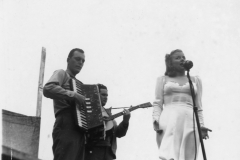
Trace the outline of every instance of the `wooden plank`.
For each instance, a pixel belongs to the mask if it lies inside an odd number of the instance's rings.
[[[46,54],[46,50],[43,46],[42,49],[41,61],[40,66],[40,72],[39,76],[38,89],[37,105],[37,109],[36,114],[37,117],[41,117],[41,113],[42,101],[43,85],[44,74],[45,64]]]

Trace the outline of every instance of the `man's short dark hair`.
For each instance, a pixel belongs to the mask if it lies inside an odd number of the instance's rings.
[[[97,84],[100,91],[100,89],[106,89],[107,91],[107,87],[105,85],[101,84]]]
[[[77,51],[84,54],[84,51],[83,50],[78,48],[75,48],[71,50],[68,56],[68,58],[71,58],[73,55],[75,51]]]

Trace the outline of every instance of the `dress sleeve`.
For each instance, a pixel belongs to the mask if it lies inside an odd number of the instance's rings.
[[[159,120],[159,118],[163,109],[163,91],[164,79],[165,79],[163,75],[162,77],[158,77],[157,80],[155,91],[155,99],[153,103],[153,115],[152,113],[153,118],[153,122],[156,122],[154,121],[158,122]]]
[[[196,76],[195,79],[195,80],[197,87],[197,93],[195,98],[196,106],[198,109],[198,113],[199,121],[201,126],[204,126],[203,110],[202,105],[202,82],[200,78],[201,77]]]

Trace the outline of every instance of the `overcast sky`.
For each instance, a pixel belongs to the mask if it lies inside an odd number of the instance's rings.
[[[56,69],[66,69],[66,59],[70,50],[74,48],[80,48],[85,51],[86,59],[85,65],[77,78],[87,84],[101,83],[107,85],[109,92],[109,100],[106,107],[118,107],[136,105],[147,102],[153,102],[156,81],[157,77],[163,75],[165,71],[164,56],[175,49],[182,49],[187,59],[192,60],[194,65],[190,72],[192,76],[197,75],[201,77],[203,84],[203,105],[205,121],[205,125],[213,130],[208,141],[204,141],[207,157],[212,160],[225,159],[236,159],[240,157],[239,147],[240,141],[240,115],[239,97],[240,93],[239,53],[240,47],[240,1],[236,0],[203,0],[199,1],[187,0],[178,1],[174,0],[106,0],[50,1],[44,0],[40,1],[30,0],[2,0],[0,5],[1,35],[1,43],[0,47],[1,57],[1,66],[3,72],[1,80],[3,100],[1,106],[7,110],[35,117],[36,112],[38,79],[42,46],[46,48],[46,60],[44,85]],[[117,160],[151,160],[158,159],[157,146],[152,125],[152,108],[147,109],[139,109],[131,112],[130,126],[126,137],[118,139]],[[42,105],[42,115],[39,157],[45,160],[52,159],[52,139],[51,134],[54,121],[54,117],[52,100],[44,97]],[[116,122],[120,123],[123,117],[118,117]],[[202,153],[199,151],[199,160],[202,160]],[[122,110],[114,110],[114,114]]]

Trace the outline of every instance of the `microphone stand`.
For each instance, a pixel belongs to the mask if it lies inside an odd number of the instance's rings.
[[[193,109],[195,114],[197,126],[200,140],[202,151],[204,160],[207,160],[204,146],[202,135],[199,121],[198,112],[197,114],[198,108],[196,107],[195,100],[195,95],[194,88],[192,82],[190,78],[189,71],[189,69],[187,69],[187,76],[189,81],[191,93],[193,102]]]

